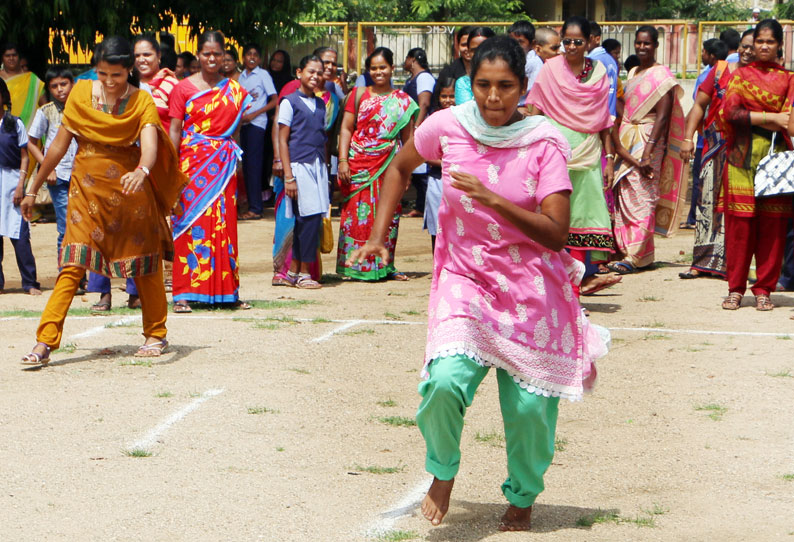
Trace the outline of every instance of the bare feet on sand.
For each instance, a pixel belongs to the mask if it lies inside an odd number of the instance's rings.
[[[525,531],[530,530],[531,524],[531,517],[532,507],[522,508],[510,505],[505,513],[502,517],[498,529],[501,531]]]
[[[422,514],[435,526],[439,525],[448,511],[451,492],[454,484],[454,479],[447,481],[440,480],[434,477],[432,484],[422,502],[421,507]]]

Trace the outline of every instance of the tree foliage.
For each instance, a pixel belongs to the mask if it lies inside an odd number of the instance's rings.
[[[490,0],[318,0],[313,14],[320,20],[335,21],[482,21],[499,21],[512,20],[521,14],[524,6],[522,0],[504,0],[497,2]]]
[[[643,19],[681,19],[699,21],[740,21],[749,19],[750,10],[737,6],[735,1],[729,0],[649,0],[646,10],[642,14]]]

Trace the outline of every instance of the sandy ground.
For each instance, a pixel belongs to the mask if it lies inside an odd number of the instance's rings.
[[[691,250],[691,232],[657,242],[658,269],[626,277],[621,285],[585,300],[593,321],[613,330],[612,352],[600,362],[597,389],[582,402],[562,404],[558,432],[558,451],[533,514],[532,533],[499,533],[495,527],[506,505],[499,488],[506,471],[495,376],[486,377],[467,416],[463,439],[463,457],[450,512],[442,526],[433,529],[417,512],[416,503],[431,480],[423,469],[424,444],[413,420],[419,399],[416,391],[424,346],[431,263],[428,238],[417,219],[405,219],[400,230],[398,265],[412,281],[364,284],[329,281],[321,292],[270,287],[272,221],[241,223],[242,296],[258,306],[249,312],[205,311],[169,316],[171,351],[158,361],[135,366],[132,354],[141,340],[138,315],[125,309],[98,318],[85,315],[95,296],[74,299],[75,315],[67,320],[62,350],[45,370],[24,370],[17,360],[32,347],[37,320],[55,280],[55,226],[48,224],[33,227],[33,242],[45,295],[36,299],[22,294],[10,244],[6,243],[6,295],[0,296],[2,328],[0,382],[0,540],[106,540],[357,541],[380,540],[476,541],[794,540],[794,357],[792,353],[794,295],[772,295],[778,309],[763,314],[748,306],[734,313],[719,309],[726,283],[711,279],[679,280]],[[120,306],[127,296],[116,290],[114,302]],[[333,270],[333,256],[324,258],[326,270]]]

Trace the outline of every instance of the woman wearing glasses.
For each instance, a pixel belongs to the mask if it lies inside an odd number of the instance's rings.
[[[605,65],[585,56],[590,35],[590,25],[586,18],[575,16],[566,20],[562,28],[562,41],[565,53],[550,59],[543,65],[527,100],[530,114],[543,114],[562,132],[572,148],[572,158],[568,163],[568,172],[572,183],[570,228],[566,246],[574,257],[586,264],[587,270],[581,286],[581,293],[587,295],[620,282],[620,277],[596,275],[599,263],[605,263],[613,249],[611,222],[602,186],[612,186],[614,155],[610,132],[613,122],[608,107],[609,82]],[[607,155],[602,167],[602,152]]]
[[[686,171],[679,150],[683,142],[685,121],[680,102],[683,90],[668,67],[656,63],[658,32],[653,26],[639,27],[635,35],[635,52],[641,63],[629,72],[624,92],[625,106],[616,144],[616,153],[620,159],[613,190],[615,199],[614,231],[617,248],[623,258],[608,266],[620,274],[629,274],[652,264],[654,260],[654,232],[671,236],[678,224],[677,214],[683,198],[680,188]]]

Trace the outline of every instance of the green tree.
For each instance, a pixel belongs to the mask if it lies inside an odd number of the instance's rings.
[[[681,19],[699,21],[736,21],[746,20],[750,14],[750,10],[738,7],[730,0],[650,0],[645,11],[640,16],[644,19]]]
[[[254,40],[261,42],[275,41],[279,36],[300,34],[303,30],[298,23],[304,14],[313,12],[314,2],[310,0],[237,0],[224,2],[216,0],[124,0],[109,3],[103,0],[18,0],[17,8],[0,10],[0,41],[17,43],[28,55],[32,68],[39,72],[49,60],[48,30],[63,38],[67,49],[75,47],[84,48],[94,46],[96,34],[130,36],[141,32],[168,29],[175,20],[187,25],[194,36],[206,28],[216,29],[240,41]],[[64,60],[68,52],[56,38],[53,44],[53,53],[57,60]]]
[[[432,21],[500,21],[511,20],[521,15],[524,5],[522,0],[504,0],[497,2],[490,0],[318,0],[312,14],[319,20],[336,21],[417,21],[421,22]]]

